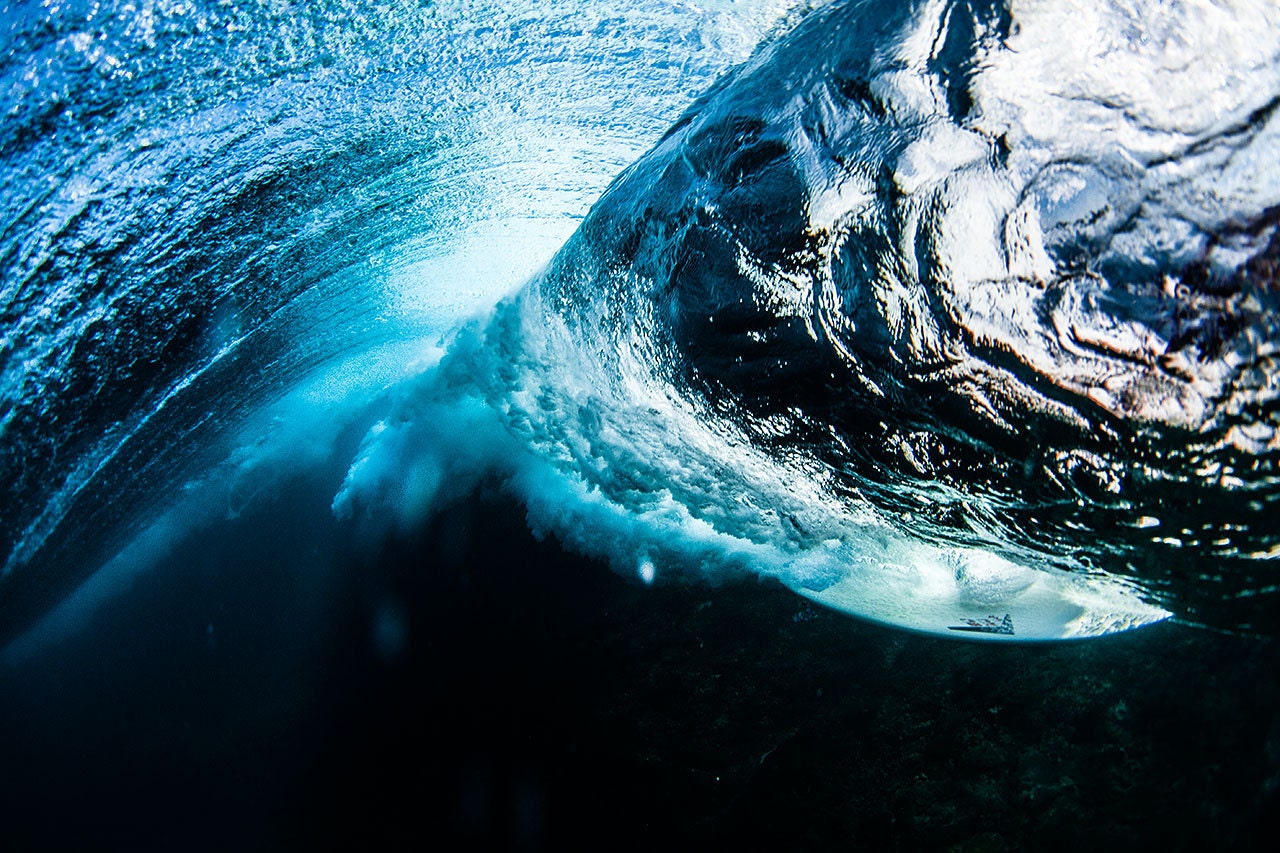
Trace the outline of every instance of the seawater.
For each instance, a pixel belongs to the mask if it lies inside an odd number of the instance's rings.
[[[3,8],[3,271],[0,661],[0,811],[14,848],[326,846],[552,849],[673,844],[1014,849],[1125,845],[1239,849],[1266,843],[1280,775],[1274,622],[1277,41],[1268,4],[1089,5],[1067,20],[1053,4],[760,2],[691,4],[28,3]],[[937,581],[980,615],[1045,579],[1106,586],[1170,622],[1081,645],[1003,648],[949,642],[855,621],[804,599],[866,579],[847,609],[907,627],[910,599]]]
[[[5,17],[7,83],[4,317],[4,594],[16,628],[59,599],[212,474],[234,514],[256,475],[271,479],[298,449],[298,468],[310,464],[306,451],[430,354],[454,323],[489,306],[548,260],[610,178],[647,147],[678,111],[786,16],[786,3],[711,4],[702,9],[655,2],[608,12],[575,4],[437,4],[227,7],[216,4],[79,4],[15,5]],[[291,403],[260,417],[266,406],[293,392]]]

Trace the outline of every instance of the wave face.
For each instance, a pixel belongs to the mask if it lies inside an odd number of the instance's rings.
[[[42,608],[100,562],[73,531],[123,529],[184,482],[270,455],[231,429],[336,358],[359,376],[296,420],[354,425],[374,398],[392,407],[370,431],[333,503],[339,517],[409,524],[489,476],[523,496],[533,527],[644,579],[756,571],[843,610],[921,630],[1001,633],[1001,614],[1020,607],[1014,625],[1048,614],[1041,637],[1106,634],[1168,615],[1219,627],[1274,633],[1277,622],[1280,262],[1280,20],[1272,3],[1090,4],[959,2],[708,3],[704,10],[634,1],[608,13],[569,1],[536,6],[497,1],[367,10],[361,4],[310,4],[307,11],[227,11],[218,4],[22,12],[11,19],[5,69],[14,119],[6,133],[3,425],[3,608]],[[537,269],[565,236],[569,242],[520,292],[453,336],[440,362],[407,369],[402,344],[430,340]],[[610,175],[633,161],[580,220]]]
[[[0,200],[0,329],[0,609],[7,627],[24,622],[63,595],[197,482],[237,476],[286,430],[298,444],[316,440],[300,423],[342,422],[414,357],[413,343],[434,340],[458,318],[487,307],[545,263],[612,177],[653,143],[684,106],[782,20],[792,4],[773,0],[681,6],[657,0],[627,0],[605,8],[572,0],[388,3],[82,2],[9,4],[0,23],[0,90],[5,112],[0,148],[6,180]],[[237,433],[253,415],[336,359],[353,365],[319,403],[290,408],[284,426]]]

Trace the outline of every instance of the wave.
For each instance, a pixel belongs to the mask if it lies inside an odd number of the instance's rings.
[[[1275,631],[1279,441],[1278,342],[1280,19],[1271,3],[1190,3],[1156,14],[1140,4],[1095,4],[1072,11],[1039,2],[850,2],[711,4],[708,12],[641,3],[613,15],[565,3],[534,11],[502,2],[480,19],[447,4],[422,18],[407,7],[366,32],[361,64],[327,54],[318,35],[353,32],[324,14],[256,94],[163,123],[127,115],[104,163],[85,156],[47,202],[33,189],[5,195],[32,249],[10,242],[15,274],[4,322],[26,346],[5,354],[7,483],[5,607],[34,595],[19,582],[60,548],[82,555],[66,531],[87,521],[102,530],[140,511],[126,496],[207,471],[227,452],[199,428],[236,423],[326,362],[404,341],[442,342],[420,371],[384,361],[385,376],[335,407],[373,422],[332,505],[352,525],[406,528],[485,481],[500,480],[526,503],[531,527],[651,583],[757,573],[849,613],[940,635],[1007,641],[1102,635],[1168,617],[1235,630]],[[103,204],[130,181],[160,207]],[[491,311],[483,308],[543,262],[546,267]],[[44,156],[33,131],[19,154],[34,164]],[[52,463],[66,482],[51,488],[37,482]],[[633,160],[580,220],[608,176]],[[183,173],[208,139],[207,165]],[[182,457],[189,447],[216,447],[197,461]],[[84,190],[87,173],[112,191]]]
[[[557,481],[517,485],[535,523],[631,572],[748,570],[773,575],[803,594],[849,612],[924,631],[1034,640],[1108,633],[1168,616],[1215,622],[1250,594],[1274,587],[1278,450],[1276,363],[1280,189],[1275,112],[1279,84],[1273,8],[1193,6],[1155,26],[1138,9],[1103,6],[1069,28],[1057,8],[1026,4],[826,4],[721,82],[611,187],[552,265],[465,342],[399,415],[394,440],[374,435],[338,504],[348,506],[368,465],[384,471],[416,463],[371,462],[426,420],[435,428],[458,419],[430,407],[455,398],[480,401]]]

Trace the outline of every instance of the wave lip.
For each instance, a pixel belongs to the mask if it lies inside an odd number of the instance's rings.
[[[979,641],[1030,642],[1095,638],[1148,625],[1169,618],[1169,612],[1143,601],[1133,590],[1110,579],[1084,578],[1057,572],[1038,571],[1004,559],[988,551],[968,549],[937,549],[915,546],[899,559],[869,571],[850,572],[829,587],[816,591],[795,583],[790,586],[803,596],[833,609],[924,633]]]

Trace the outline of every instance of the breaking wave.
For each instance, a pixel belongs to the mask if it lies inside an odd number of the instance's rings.
[[[86,550],[71,529],[122,529],[182,481],[221,495],[317,456],[294,450],[368,428],[332,506],[353,527],[406,528],[484,482],[500,482],[524,500],[532,528],[648,581],[761,573],[840,610],[926,632],[999,640],[1094,636],[1168,617],[1229,629],[1275,632],[1280,548],[1280,333],[1280,17],[1271,3],[1094,4],[1084,9],[1043,2],[849,2],[629,6],[614,16],[573,5],[406,8],[355,27],[340,3],[295,26],[293,51],[246,63],[253,37],[206,61],[236,74],[118,100],[161,55],[202,45],[200,17],[135,36],[147,48],[111,54],[107,37],[30,25],[27,47],[92,68],[70,78],[113,82],[49,97],[42,122],[4,148],[20,180],[6,195],[5,368],[5,610],[48,606],[45,587],[64,595]],[[263,429],[249,416],[326,365],[319,395],[296,391]]]

